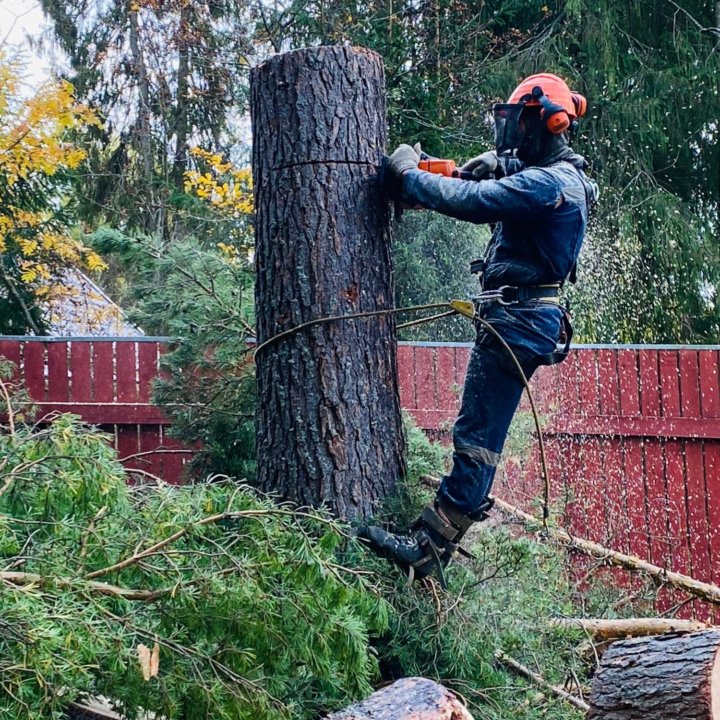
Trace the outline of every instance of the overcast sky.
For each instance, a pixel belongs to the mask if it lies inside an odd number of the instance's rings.
[[[36,83],[48,77],[50,73],[50,64],[47,59],[40,58],[30,47],[27,41],[28,36],[37,38],[45,27],[46,23],[38,0],[0,0],[0,47],[6,56],[12,57],[21,52],[27,61],[28,79]]]

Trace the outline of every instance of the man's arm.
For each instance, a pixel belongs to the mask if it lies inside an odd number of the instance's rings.
[[[511,219],[521,219],[541,216],[559,206],[563,200],[561,184],[550,172],[536,168],[532,168],[499,180],[487,180],[479,182],[445,178],[439,175],[412,169],[405,172],[402,177],[403,185],[401,200],[409,206],[421,206],[461,220],[477,223],[491,223]]]

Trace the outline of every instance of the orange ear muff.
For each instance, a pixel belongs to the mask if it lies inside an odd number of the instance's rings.
[[[582,95],[578,93],[573,92],[571,95],[572,101],[576,111],[576,117],[580,118],[586,114],[588,105],[586,98]]]
[[[566,131],[567,131],[570,126],[570,120],[566,112],[562,109],[547,117],[545,121],[547,129],[553,134],[561,134]]]
[[[563,107],[551,101],[544,93],[541,87],[537,86],[532,89],[532,97],[539,102],[542,107],[541,116],[545,123],[548,130],[553,134],[560,134],[568,130],[570,126],[570,119],[567,113]]]

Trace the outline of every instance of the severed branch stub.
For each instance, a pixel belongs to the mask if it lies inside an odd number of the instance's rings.
[[[572,618],[550,619],[549,626],[572,629],[581,629],[588,633],[596,640],[609,640],[633,637],[639,637],[672,633],[677,634],[701,631],[710,628],[707,624],[702,622],[669,618],[649,618],[613,619],[589,618]]]
[[[711,583],[699,581],[689,576],[666,569],[635,556],[622,553],[590,540],[574,536],[562,529],[550,527],[547,532],[549,538],[566,546],[578,550],[591,557],[601,560],[609,565],[622,568],[631,572],[645,575],[659,582],[684,591],[697,598],[711,603],[720,604],[720,587]],[[498,498],[494,498],[496,508],[527,524],[537,524],[543,521]]]
[[[326,720],[473,720],[472,716],[456,696],[442,685],[425,678],[416,677],[402,679],[374,693],[364,701],[327,716]]]
[[[564,700],[582,711],[587,711],[590,706],[583,700],[561,688],[548,682],[542,675],[534,672],[500,650],[495,650],[495,657],[498,662],[534,683],[536,685]]]

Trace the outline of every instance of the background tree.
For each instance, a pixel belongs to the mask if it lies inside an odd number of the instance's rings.
[[[66,139],[69,132],[82,133],[95,123],[95,116],[86,106],[75,101],[70,84],[66,82],[49,82],[28,98],[22,89],[22,65],[5,60],[0,54],[0,334],[43,334],[47,327],[47,304],[64,291],[64,272],[70,268],[79,268],[90,271],[104,268],[105,264],[95,252],[72,234],[70,229],[75,205],[70,189],[69,174],[80,167],[86,155],[84,150]]]
[[[247,55],[251,46],[242,20],[243,3],[221,0],[205,3],[150,0],[83,2],[43,0],[42,6],[52,22],[55,38],[68,57],[72,71],[70,76],[78,96],[95,109],[102,121],[89,155],[91,170],[77,187],[88,219],[109,223],[122,230],[138,230],[146,234],[157,234],[166,242],[186,233],[174,209],[182,190],[185,171],[190,168],[189,148],[199,144],[214,152],[228,145],[228,120],[245,109]]]
[[[122,279],[127,285],[115,288],[118,294],[125,294],[131,307],[130,318],[148,332],[177,338],[161,361],[165,374],[155,387],[154,400],[162,405],[172,422],[170,433],[181,441],[199,447],[192,464],[199,477],[222,473],[251,480],[255,474],[254,411],[254,367],[248,353],[247,339],[255,336],[252,218],[252,180],[249,168],[236,168],[216,154],[194,146],[190,151],[197,169],[185,171],[183,201],[177,205],[177,214],[196,234],[177,240],[166,248],[159,237],[133,236],[108,228],[98,228],[88,241],[115,265],[124,269],[114,282],[118,285]]]
[[[480,4],[451,0],[373,2],[361,5],[353,0],[328,5],[293,2],[264,13],[259,33],[275,46],[327,42],[366,43],[386,60],[391,143],[420,140],[430,153],[462,160],[488,147],[493,140],[487,110],[493,101],[503,100],[521,77],[544,70],[560,73],[590,100],[590,112],[576,145],[591,160],[603,193],[581,269],[582,286],[574,294],[580,339],[591,341],[712,341],[720,329],[720,310],[715,300],[720,276],[720,253],[716,240],[720,186],[719,97],[716,85],[720,62],[717,3],[700,0],[683,2],[561,0],[542,6],[528,0],[492,0]]]

